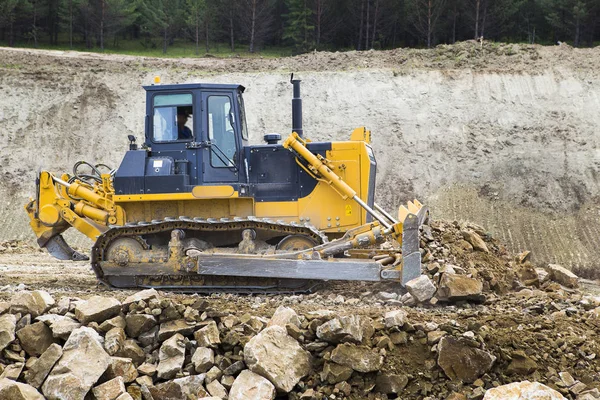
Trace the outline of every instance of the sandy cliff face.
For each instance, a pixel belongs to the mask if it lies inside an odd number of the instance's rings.
[[[353,128],[364,125],[372,130],[378,166],[377,200],[390,210],[414,196],[428,204],[436,217],[474,221],[508,243],[515,250],[532,249],[536,262],[554,261],[579,270],[593,268],[600,246],[599,166],[600,162],[600,74],[592,68],[600,59],[600,51],[559,48],[515,47],[511,52],[468,44],[425,51],[406,51],[351,53],[321,53],[282,60],[166,60],[67,53],[0,50],[0,134],[3,144],[0,150],[0,224],[0,239],[31,237],[22,206],[33,192],[35,176],[39,168],[69,172],[75,162],[82,159],[117,166],[127,147],[127,134],[143,137],[145,95],[141,85],[150,83],[153,75],[160,74],[165,83],[198,81],[240,83],[247,87],[245,98],[252,143],[260,142],[264,133],[289,131],[291,118],[289,71],[298,71],[303,83],[305,134],[313,140],[345,140]]]

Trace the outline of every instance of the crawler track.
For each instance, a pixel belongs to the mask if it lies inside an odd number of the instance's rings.
[[[121,288],[144,288],[153,287],[159,289],[189,292],[209,293],[216,292],[249,293],[309,293],[319,282],[310,280],[253,278],[241,277],[205,276],[192,272],[174,272],[165,265],[154,265],[151,273],[144,274],[143,267],[124,266],[122,274],[108,273],[103,268],[106,251],[113,241],[126,237],[141,238],[150,235],[168,234],[175,229],[183,230],[186,234],[218,233],[222,234],[230,232],[232,237],[240,237],[238,233],[245,229],[254,229],[259,235],[264,234],[274,237],[293,235],[305,235],[320,244],[328,241],[327,237],[313,226],[254,218],[214,219],[179,217],[112,227],[99,237],[92,249],[91,266],[98,279],[107,286]],[[135,273],[130,269],[136,268]]]

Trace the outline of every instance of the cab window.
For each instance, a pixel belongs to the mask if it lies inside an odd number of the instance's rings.
[[[153,141],[158,142],[181,141],[189,141],[193,139],[193,111],[192,94],[165,94],[153,96],[153,106],[154,110],[153,117]]]
[[[211,143],[210,159],[212,167],[233,167],[235,164],[235,159],[237,148],[234,131],[235,119],[230,96],[225,96],[213,95],[208,97],[207,103],[208,107],[208,136]]]

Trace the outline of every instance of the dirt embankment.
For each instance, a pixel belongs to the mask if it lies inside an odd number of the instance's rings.
[[[557,262],[594,277],[600,234],[598,170],[599,166],[600,96],[600,49],[573,49],[567,46],[543,47],[467,42],[452,46],[440,46],[431,50],[397,50],[382,52],[314,53],[286,59],[192,59],[178,60],[61,52],[0,49],[0,132],[3,142],[0,157],[1,239],[31,238],[22,205],[33,191],[34,176],[41,166],[56,171],[69,171],[74,162],[83,159],[117,166],[126,148],[128,134],[143,135],[144,95],[141,85],[150,83],[154,75],[161,75],[164,82],[236,82],[247,86],[246,104],[252,143],[258,143],[266,132],[288,132],[291,118],[289,72],[297,72],[303,80],[305,128],[308,137],[318,140],[345,139],[354,127],[364,125],[372,130],[378,163],[378,201],[390,209],[415,196],[429,205],[435,217],[474,221],[505,241],[515,251],[530,249],[536,262]]]

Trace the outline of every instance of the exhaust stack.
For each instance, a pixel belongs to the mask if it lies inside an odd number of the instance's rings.
[[[290,81],[293,86],[292,111],[292,132],[296,132],[300,137],[303,137],[302,118],[302,101],[300,91],[300,84],[301,80],[293,78],[293,72]]]

